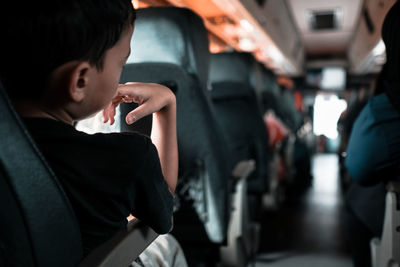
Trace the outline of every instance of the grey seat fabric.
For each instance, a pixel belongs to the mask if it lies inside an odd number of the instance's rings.
[[[284,121],[294,133],[297,131],[301,125],[301,117],[299,113],[297,111],[295,107],[294,98],[293,94],[288,89],[284,89],[282,93],[281,102],[282,103],[281,110],[282,114],[280,115],[282,116]]]
[[[248,188],[249,192],[262,193],[268,191],[268,164],[270,160],[268,141],[268,135],[265,124],[262,117],[254,88],[251,81],[254,69],[257,65],[251,54],[245,53],[234,52],[228,53],[213,54],[211,57],[210,80],[212,84],[211,96],[216,110],[218,119],[229,134],[228,139],[231,145],[235,149],[236,161],[252,158],[256,160],[256,170],[248,179]]]
[[[261,101],[263,106],[262,107],[263,112],[265,112],[269,110],[273,110],[275,114],[280,114],[280,104],[279,106],[280,91],[278,83],[277,83],[275,75],[269,70],[265,68],[263,68],[261,72],[260,84],[260,88],[262,101]]]
[[[0,266],[34,266],[47,267],[54,266],[75,266],[81,260],[82,250],[80,231],[76,218],[67,198],[59,182],[50,169],[19,118],[8,99],[3,87],[0,84],[0,228]]]
[[[174,228],[173,233],[181,243],[222,243],[226,239],[229,216],[229,208],[228,203],[230,191],[229,187],[231,163],[224,134],[215,120],[210,100],[206,93],[208,78],[209,58],[207,32],[200,17],[190,10],[172,7],[165,8],[150,8],[138,10],[133,40],[131,46],[132,54],[125,67],[121,79],[122,83],[130,81],[141,82],[151,82],[164,84],[174,91],[177,101],[177,123],[179,158],[179,174],[177,191],[177,210],[174,216]],[[121,115],[124,119],[126,114],[131,108],[121,107]],[[132,128],[125,126],[125,130],[138,130],[137,126],[132,124]],[[140,127],[148,135],[150,126]]]

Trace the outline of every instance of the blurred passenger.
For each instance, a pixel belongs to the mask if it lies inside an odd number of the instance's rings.
[[[351,182],[351,179],[348,174],[345,167],[345,159],[348,143],[353,126],[355,121],[362,110],[368,101],[368,97],[366,96],[365,89],[361,88],[357,95],[357,99],[350,102],[348,107],[341,115],[339,120],[337,124],[338,131],[340,135],[340,142],[339,147],[337,151],[339,159],[341,185],[344,191],[346,191]]]
[[[366,104],[368,100],[368,98],[365,93],[365,89],[363,88],[359,88],[360,92],[359,92],[356,100],[351,102],[353,103],[352,104],[348,106],[348,108],[342,113],[340,118],[338,122],[338,127],[340,131],[341,135],[341,143],[342,141],[344,147],[343,151],[346,151],[347,144],[350,137],[351,131],[354,123],[360,113]]]
[[[399,180],[400,152],[400,37],[399,33],[400,27],[400,3],[396,2],[387,15],[382,28],[382,38],[386,46],[387,60],[377,85],[385,88],[377,88],[377,93],[366,105],[355,122],[350,138],[347,151],[346,166],[349,173],[355,182],[351,186],[346,197],[347,203],[347,224],[349,232],[349,241],[352,249],[354,266],[365,267],[371,266],[370,243],[371,238],[375,236],[380,237],[382,233],[386,190],[385,183],[390,180]]]

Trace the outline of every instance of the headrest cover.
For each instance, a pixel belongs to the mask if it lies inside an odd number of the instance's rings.
[[[239,82],[249,84],[251,84],[251,76],[255,69],[256,61],[250,53],[232,52],[224,52],[226,53],[211,54],[210,77],[210,82],[213,83],[224,82],[228,81],[231,82]]]
[[[207,32],[201,18],[189,9],[173,7],[151,7],[137,10],[137,17],[134,27],[134,32],[131,44],[131,54],[127,62],[128,63],[158,62],[175,64],[180,66],[188,72],[198,77],[204,90],[208,83],[209,57],[209,45]]]

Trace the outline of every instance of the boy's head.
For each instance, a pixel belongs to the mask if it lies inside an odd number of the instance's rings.
[[[56,105],[81,101],[82,93],[79,89],[86,89],[89,83],[90,90],[84,93],[91,99],[85,99],[86,109],[83,113],[94,112],[90,108],[91,102],[100,101],[103,92],[101,88],[97,93],[92,88],[98,86],[113,86],[115,91],[123,65],[129,52],[129,44],[132,32],[135,15],[131,0],[45,0],[41,1],[11,1],[7,4],[3,1],[0,5],[0,78],[13,100],[32,101],[54,101]],[[81,116],[80,107],[72,106],[77,117]],[[96,103],[102,105],[105,103]]]

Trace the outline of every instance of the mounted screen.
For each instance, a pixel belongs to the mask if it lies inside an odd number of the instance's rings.
[[[325,90],[341,90],[345,89],[346,81],[346,72],[344,68],[340,67],[327,67],[325,68],[308,70],[306,77],[306,82],[307,86],[314,88]]]

